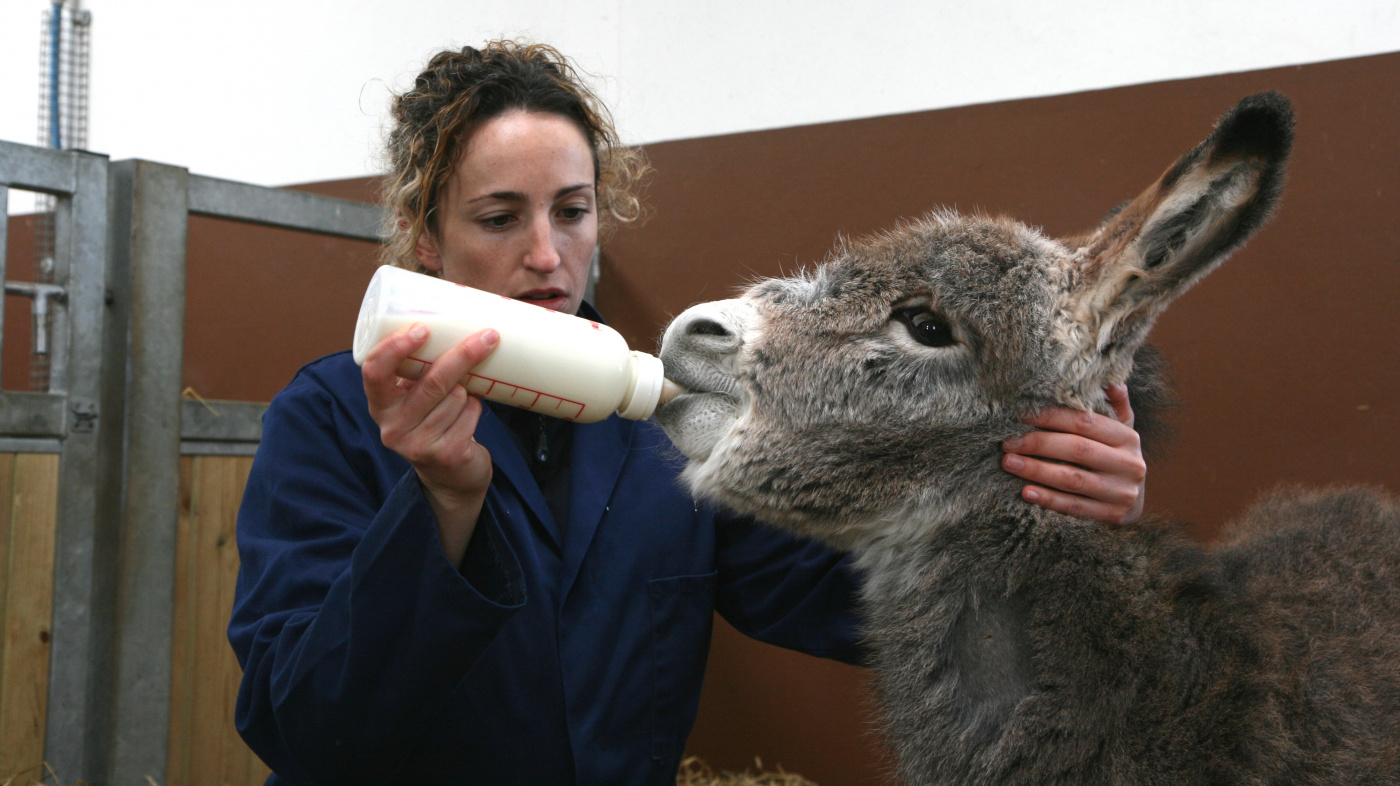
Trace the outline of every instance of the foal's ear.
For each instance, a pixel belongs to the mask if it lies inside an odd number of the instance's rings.
[[[1287,98],[1270,91],[1246,97],[1220,119],[1211,135],[1167,170],[1160,179],[1088,237],[1075,257],[1080,291],[1074,295],[1077,315],[1096,336],[1098,349],[1103,353],[1135,347],[1165,305],[1211,270],[1242,244],[1268,217],[1279,196],[1293,136],[1293,115]]]

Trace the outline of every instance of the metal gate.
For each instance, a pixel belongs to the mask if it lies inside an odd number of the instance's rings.
[[[378,241],[379,209],[362,203],[193,175],[178,167],[137,160],[110,163],[105,156],[0,142],[0,206],[6,206],[11,187],[54,195],[56,264],[51,288],[6,280],[6,293],[43,299],[53,316],[50,350],[50,389],[45,392],[0,392],[0,453],[46,453],[58,456],[47,697],[43,720],[44,758],[63,779],[99,784],[165,783],[171,720],[172,644],[181,455],[250,455],[260,436],[261,403],[221,402],[211,409],[181,398],[185,301],[185,260],[188,217],[193,214],[369,241]],[[4,279],[4,252],[8,222],[0,222],[0,279]]]

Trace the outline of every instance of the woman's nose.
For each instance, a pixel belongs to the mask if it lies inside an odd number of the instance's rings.
[[[532,228],[528,241],[530,246],[526,249],[525,266],[529,269],[548,274],[558,268],[561,262],[561,258],[552,229],[547,222],[538,222]]]

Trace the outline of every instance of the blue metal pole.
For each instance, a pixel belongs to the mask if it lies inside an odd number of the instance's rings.
[[[52,5],[50,24],[49,77],[49,100],[50,146],[57,149],[62,147],[60,115],[60,93],[59,89],[60,71],[60,48],[62,0],[55,0]]]

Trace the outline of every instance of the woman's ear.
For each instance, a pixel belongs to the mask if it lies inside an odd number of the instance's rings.
[[[437,243],[430,229],[424,226],[415,244],[415,254],[421,264],[427,269],[439,273],[443,271]]]

